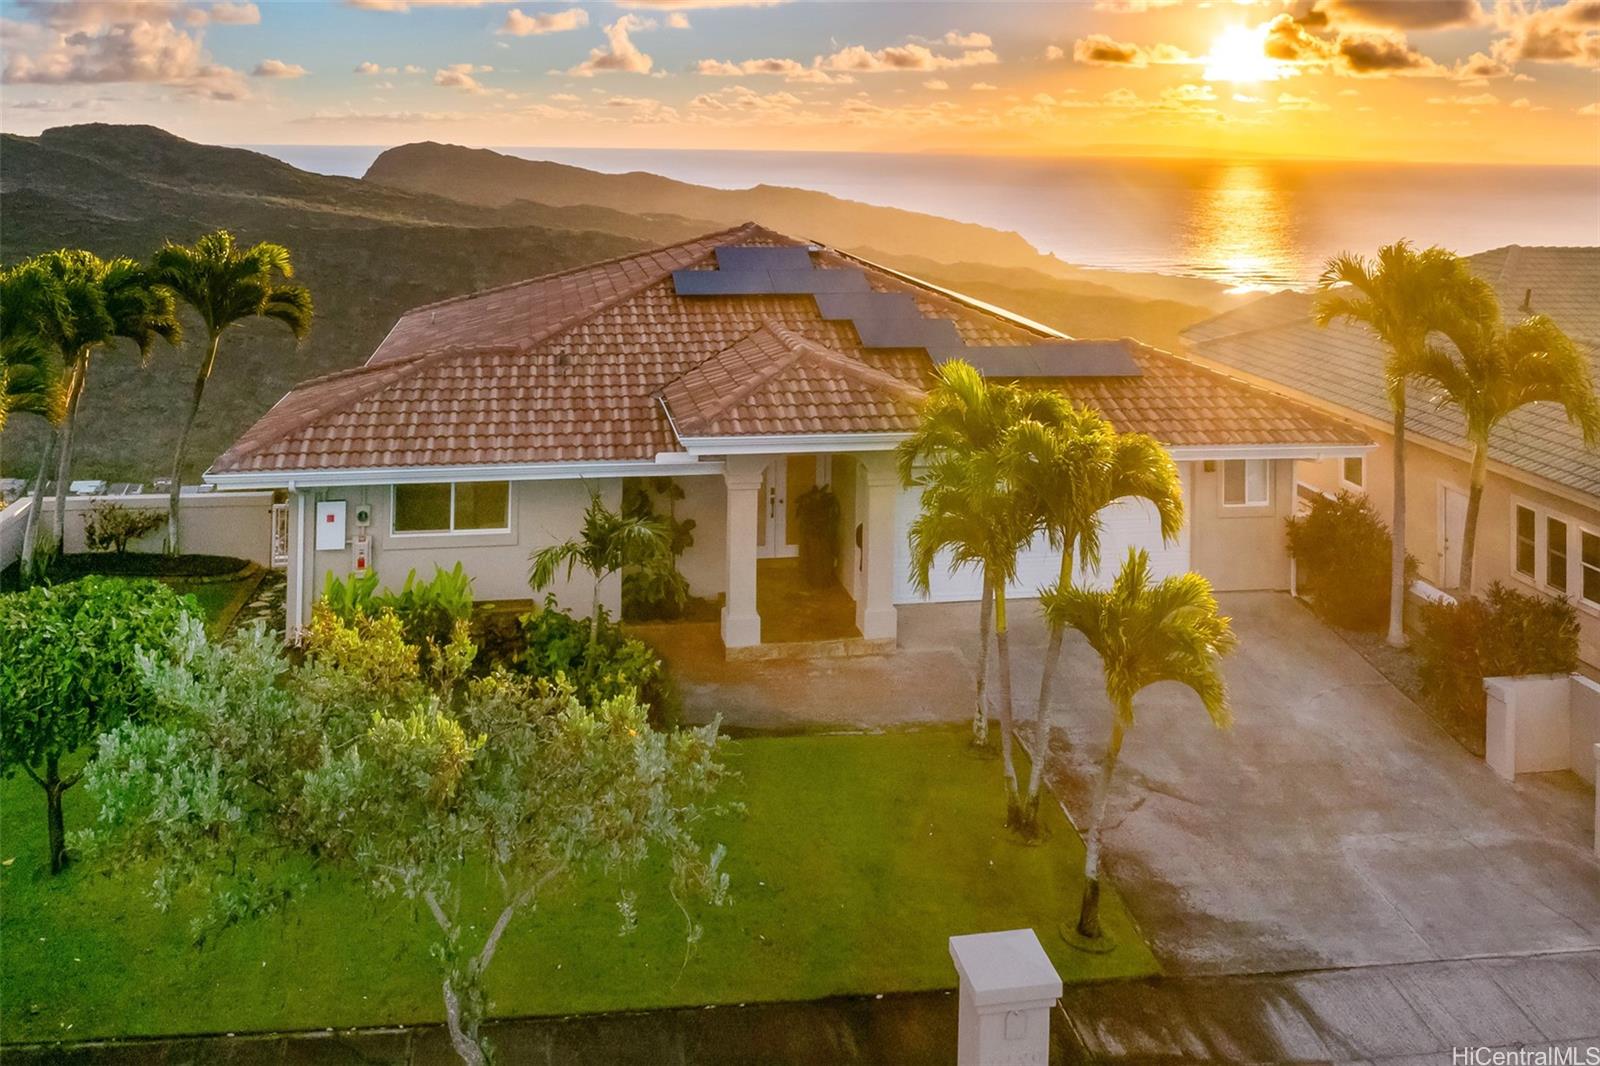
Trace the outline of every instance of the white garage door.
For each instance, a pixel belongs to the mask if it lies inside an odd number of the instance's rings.
[[[1102,511],[1101,570],[1087,574],[1078,568],[1075,580],[1094,587],[1106,587],[1117,572],[1131,547],[1145,548],[1151,555],[1153,576],[1157,579],[1189,570],[1189,530],[1187,522],[1176,543],[1163,544],[1154,507],[1144,500],[1125,500]],[[903,490],[897,504],[897,550],[896,603],[976,601],[981,598],[981,574],[973,567],[950,572],[947,556],[942,556],[930,575],[930,593],[924,598],[913,589],[909,571],[909,527],[918,512],[920,489]],[[1040,537],[1019,555],[1017,579],[1007,592],[1014,597],[1033,597],[1041,587],[1053,584],[1059,575],[1060,556]]]

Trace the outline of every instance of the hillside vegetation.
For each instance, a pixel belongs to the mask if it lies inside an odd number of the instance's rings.
[[[298,347],[269,322],[248,323],[229,335],[195,427],[188,478],[196,478],[217,455],[300,379],[362,364],[405,310],[427,302],[680,240],[748,220],[831,243],[1081,336],[1131,336],[1170,347],[1179,329],[1225,303],[1219,287],[1203,281],[1081,270],[1039,253],[1018,235],[796,189],[716,190],[644,174],[614,175],[434,144],[409,145],[383,153],[364,180],[313,174],[252,151],[195,144],[153,127],[93,124],[52,129],[34,138],[0,134],[0,259],[7,264],[62,245],[145,258],[165,239],[187,243],[210,229],[226,227],[246,242],[273,240],[292,249],[298,280],[313,290],[317,315],[309,338]],[[82,404],[74,472],[110,480],[149,480],[165,472],[200,352],[192,342],[177,351],[160,347],[150,368],[141,370],[131,351],[106,353],[96,361]],[[19,416],[0,437],[0,475],[32,476],[44,433],[38,419]]]

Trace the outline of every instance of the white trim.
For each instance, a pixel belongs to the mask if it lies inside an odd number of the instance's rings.
[[[1539,541],[1540,517],[1538,509],[1530,503],[1512,495],[1510,499],[1509,534],[1510,557],[1509,561],[1511,574],[1516,578],[1536,585],[1540,567]],[[1518,563],[1519,533],[1517,524],[1518,514],[1520,510],[1525,510],[1532,516],[1533,522],[1532,549],[1532,573],[1526,573],[1520,570]]]
[[[1571,600],[1573,593],[1572,571],[1573,567],[1573,554],[1572,550],[1573,534],[1576,524],[1568,515],[1547,512],[1543,515],[1544,549],[1544,561],[1542,586],[1546,592]],[[1561,553],[1565,563],[1564,586],[1558,587],[1550,582],[1550,522],[1557,522],[1564,527],[1564,542]]]
[[[1376,444],[1354,445],[1335,445],[1254,444],[1250,445],[1205,445],[1163,446],[1175,461],[1223,460],[1244,458],[1253,459],[1303,459],[1308,460],[1362,456],[1376,448]]]
[[[448,484],[450,488],[450,527],[445,529],[422,529],[401,531],[396,528],[397,512],[397,490],[399,486],[393,483],[389,487],[390,494],[389,509],[390,524],[389,537],[397,539],[432,537],[470,538],[476,536],[487,536],[504,535],[511,532],[512,502],[513,494],[510,481],[506,481],[506,526],[500,527],[457,529],[455,525],[456,497],[456,485],[464,482],[450,481],[446,482],[420,482],[407,484]]]
[[[721,463],[700,461],[664,461],[659,457],[654,460],[611,461],[587,461],[554,463],[474,464],[447,466],[408,466],[287,471],[258,471],[204,475],[206,482],[224,488],[335,487],[457,481],[502,481],[577,480],[587,478],[616,478],[634,476],[662,476],[719,475],[724,471]]]
[[[1347,456],[1339,459],[1339,479],[1342,486],[1355,491],[1365,492],[1365,483],[1367,475],[1366,458],[1364,454],[1361,456]],[[1360,481],[1351,481],[1346,476],[1346,465],[1350,459],[1356,459],[1360,464]]]
[[[1576,560],[1577,584],[1572,594],[1580,607],[1591,612],[1600,613],[1600,602],[1588,599],[1584,594],[1584,574],[1585,564],[1582,552],[1584,535],[1600,538],[1600,529],[1579,523],[1575,525],[1577,530],[1577,553]]]
[[[680,441],[691,455],[797,454],[848,451],[890,451],[910,437],[911,433],[878,433],[771,434],[730,437],[679,437]]]

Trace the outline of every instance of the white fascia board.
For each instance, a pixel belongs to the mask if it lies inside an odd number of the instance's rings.
[[[1336,445],[1252,444],[1248,445],[1205,445],[1171,446],[1166,449],[1175,461],[1223,460],[1228,459],[1317,459],[1359,457],[1376,448],[1376,444],[1358,444]]]
[[[691,455],[795,454],[892,450],[909,437],[910,433],[829,433],[825,434],[769,435],[755,435],[731,437],[681,437],[680,441]]]
[[[344,486],[408,484],[438,482],[573,480],[638,476],[681,476],[722,474],[722,463],[679,458],[680,453],[664,453],[654,460],[500,464],[472,464],[449,466],[424,466],[206,473],[203,480],[220,488],[282,488],[297,489]]]

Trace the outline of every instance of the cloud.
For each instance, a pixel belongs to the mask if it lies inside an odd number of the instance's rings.
[[[1065,52],[1058,46],[1053,44],[1046,47],[1044,54],[1044,58],[1048,61],[1055,61],[1065,57]]]
[[[1583,116],[1600,116],[1600,102],[1595,102],[1581,107],[1576,110],[1577,114]]]
[[[433,83],[438,86],[459,89],[474,94],[482,94],[488,91],[473,75],[481,73],[492,72],[493,66],[481,66],[468,63],[459,63],[440,68],[435,72]]]
[[[279,59],[269,58],[258,63],[251,73],[254,77],[281,79],[296,79],[304,76],[307,72],[306,68],[297,64],[287,63]]]
[[[949,89],[949,83],[941,79],[927,79],[922,84],[923,88],[933,91],[945,91]]]
[[[847,75],[830,73],[787,58],[766,58],[733,62],[709,59],[699,61],[693,69],[697,73],[705,76],[732,77],[755,75],[782,76],[786,81],[824,84],[851,83],[854,79]]]
[[[1342,63],[1344,71],[1358,76],[1395,74],[1436,75],[1444,72],[1437,63],[1410,46],[1404,38],[1379,35],[1354,35],[1341,37],[1337,43],[1337,54]]]
[[[345,0],[346,5],[357,8],[374,11],[403,13],[419,7],[478,7],[490,3],[503,3],[507,0]]]
[[[992,50],[985,48],[966,50],[955,56],[942,55],[921,44],[908,43],[873,50],[857,45],[849,46],[826,56],[818,56],[812,64],[815,68],[837,72],[862,73],[880,73],[902,71],[923,72],[993,64],[998,62],[998,57]]]
[[[608,43],[606,47],[591,48],[588,58],[567,72],[575,76],[590,77],[600,73],[614,72],[646,74],[654,67],[652,58],[638,49],[631,39],[629,34],[654,28],[654,21],[631,14],[624,14],[603,30]]]
[[[250,93],[240,72],[212,61],[197,36],[177,27],[171,20],[181,11],[170,4],[84,1],[78,4],[34,4],[45,25],[7,23],[10,49],[0,80],[12,84],[154,84],[173,87],[187,94],[218,100],[242,100]],[[12,32],[16,24],[33,27],[25,42]]]
[[[1499,10],[1501,27],[1508,35],[1497,40],[1491,49],[1496,57],[1507,63],[1526,61],[1566,64],[1600,69],[1600,0],[1569,0],[1554,7],[1530,8],[1521,3],[1506,4]]]
[[[985,92],[996,91],[998,87],[991,83],[980,81],[972,84],[969,88],[973,91]]]
[[[223,2],[212,4],[205,12],[211,23],[231,25],[254,25],[260,23],[260,10],[254,2],[235,3]]]
[[[668,28],[677,29],[688,29],[692,27],[687,16],[680,11],[674,11],[666,17],[666,24]]]
[[[1309,96],[1300,96],[1287,92],[1280,92],[1276,100],[1276,108],[1281,111],[1330,111],[1327,105]]]
[[[1141,13],[1156,9],[1177,5],[1182,0],[1094,0],[1093,7],[1095,11],[1111,13]]]
[[[1348,24],[1376,29],[1427,30],[1455,26],[1477,25],[1486,21],[1485,12],[1477,0],[1319,0],[1315,10],[1326,15],[1331,22],[1341,25]]]
[[[979,32],[964,33],[953,30],[946,33],[941,39],[942,43],[954,47],[964,49],[981,49],[993,47],[993,41],[989,35]]]
[[[396,111],[363,111],[355,109],[330,109],[316,111],[311,114],[292,119],[291,123],[308,125],[329,124],[370,123],[402,125],[461,121],[471,116],[461,112]]]
[[[375,76],[381,74],[394,74],[398,72],[396,66],[384,67],[370,61],[363,61],[354,68],[354,73],[366,76]]]
[[[1474,52],[1469,58],[1457,64],[1454,70],[1455,76],[1464,79],[1488,79],[1512,76],[1513,71],[1504,62],[1480,52]]]
[[[1426,102],[1431,105],[1462,106],[1477,108],[1488,106],[1497,106],[1501,101],[1496,96],[1486,93],[1469,95],[1454,95],[1446,97],[1429,97]]]
[[[584,8],[574,7],[560,12],[541,12],[530,16],[515,7],[508,12],[500,28],[494,32],[500,35],[524,37],[571,31],[589,25],[589,14]]]
[[[690,10],[723,8],[776,6],[786,0],[616,0],[617,5],[624,8],[660,10]]]
[[[1194,58],[1183,50],[1169,44],[1159,43],[1148,48],[1134,43],[1119,42],[1104,34],[1093,34],[1075,41],[1073,51],[1074,61],[1091,65],[1108,66],[1125,66],[1141,68],[1151,64],[1179,64],[1193,62]]]

